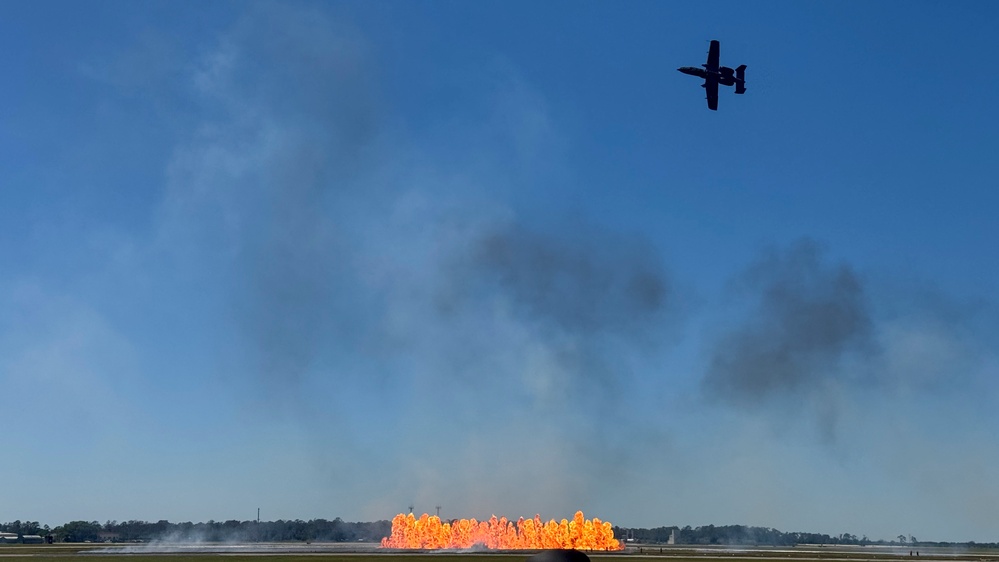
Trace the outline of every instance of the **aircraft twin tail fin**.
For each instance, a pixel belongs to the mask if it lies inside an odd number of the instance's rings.
[[[741,65],[735,69],[736,76],[735,87],[735,94],[741,94],[745,93],[746,89],[745,84],[745,70],[747,67],[747,65]]]

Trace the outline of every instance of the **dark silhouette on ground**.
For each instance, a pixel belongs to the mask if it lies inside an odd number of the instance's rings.
[[[702,86],[706,91],[708,107],[712,110],[717,110],[719,84],[726,86],[735,86],[735,94],[742,94],[746,92],[744,72],[747,66],[741,65],[735,69],[719,66],[720,50],[720,42],[713,39],[710,44],[707,63],[702,65],[703,69],[696,67],[681,67],[677,71],[702,78],[706,81]]]
[[[590,562],[589,557],[584,553],[578,550],[570,549],[553,549],[551,550],[544,550],[527,558],[527,562]]]

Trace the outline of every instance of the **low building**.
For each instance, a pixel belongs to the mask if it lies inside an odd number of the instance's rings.
[[[38,535],[23,535],[21,542],[25,544],[42,544],[46,541],[42,536]]]
[[[0,543],[4,543],[8,544],[15,543],[19,542],[19,535],[16,533],[0,532]]]

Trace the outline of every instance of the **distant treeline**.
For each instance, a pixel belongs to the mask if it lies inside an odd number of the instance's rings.
[[[47,536],[58,542],[142,542],[159,541],[182,542],[277,542],[285,541],[350,542],[362,541],[377,542],[391,533],[391,523],[386,520],[371,522],[346,522],[337,517],[333,520],[281,520],[264,522],[231,520],[223,522],[209,521],[205,523],[173,523],[163,520],[154,523],[136,520],[120,522],[74,521],[52,528],[33,521],[0,523],[0,532]],[[792,546],[802,544],[848,545],[893,545],[911,548],[938,546],[999,548],[999,543],[962,543],[919,541],[913,536],[899,535],[891,540],[872,540],[847,533],[834,536],[814,533],[784,532],[770,528],[735,525],[719,526],[709,525],[697,527],[614,528],[615,537],[645,544],[668,544],[671,535],[675,533],[675,545],[733,545]]]
[[[372,522],[346,522],[338,518],[332,520],[319,519],[311,520],[243,521],[231,520],[223,522],[209,521],[205,523],[171,523],[163,519],[154,523],[142,521],[108,521],[102,524],[96,521],[73,521],[51,529],[36,522],[17,522],[0,524],[0,532],[8,532],[26,535],[51,535],[56,542],[141,542],[160,541],[183,542],[250,542],[311,541],[334,542],[379,541],[390,534],[392,524],[387,520]]]
[[[684,545],[746,545],[769,546],[791,546],[805,544],[836,545],[892,545],[908,547],[922,547],[940,546],[945,547],[968,546],[992,548],[999,548],[999,543],[963,543],[920,541],[913,536],[899,535],[891,540],[872,540],[867,537],[845,533],[833,536],[825,534],[798,532],[784,532],[771,528],[730,525],[722,526],[708,525],[694,528],[687,526],[683,527],[629,528],[614,527],[615,536],[621,539],[633,539],[636,543],[655,544],[667,544],[671,536],[675,534],[675,544]]]
[[[49,532],[49,527],[46,525],[41,525],[37,522],[28,521],[22,522],[18,520],[13,522],[0,524],[0,532],[11,533],[15,533],[19,535],[43,535]]]

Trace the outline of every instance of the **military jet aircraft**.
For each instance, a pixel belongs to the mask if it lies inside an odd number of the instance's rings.
[[[707,63],[702,65],[703,69],[695,67],[682,67],[678,69],[681,73],[697,76],[706,80],[702,86],[706,91],[709,110],[717,110],[719,84],[726,86],[735,86],[735,94],[742,94],[746,92],[744,72],[747,66],[741,65],[735,69],[719,66],[720,50],[720,43],[716,40],[711,40],[709,49]]]

